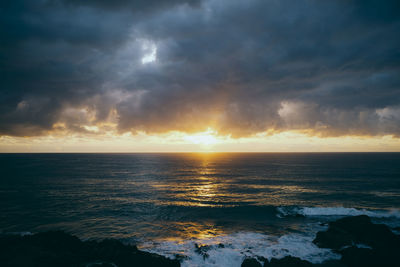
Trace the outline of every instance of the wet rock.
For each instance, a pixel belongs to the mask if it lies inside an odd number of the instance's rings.
[[[386,225],[380,224],[373,224],[368,216],[364,215],[359,215],[361,216],[348,217],[340,219],[334,222],[329,223],[329,227],[327,231],[323,232],[318,232],[316,237],[313,242],[318,246],[324,248],[329,248],[338,250],[345,246],[351,246],[354,244],[364,244],[376,248],[382,248],[390,246],[393,247],[400,247],[400,238],[393,233]]]
[[[263,265],[260,262],[253,258],[245,258],[241,265],[241,267],[260,267]]]
[[[344,265],[349,267],[358,266],[399,266],[400,258],[400,237],[394,234],[386,225],[380,224],[373,224],[368,216],[362,215],[360,216],[348,217],[340,219],[334,222],[329,223],[329,227],[327,231],[322,232],[318,232],[314,242],[318,246],[324,248],[331,248],[342,255],[341,262]]]
[[[247,258],[242,262],[241,267],[262,267],[262,266],[256,259],[252,258]]]
[[[209,257],[209,254],[208,256],[207,251],[211,249],[211,246],[207,245],[201,245],[195,244],[195,252],[203,256],[203,259],[205,259]]]
[[[36,266],[47,267],[71,267],[100,266],[105,267],[116,266],[120,267],[147,266],[160,266],[171,267],[180,266],[179,260],[171,260],[159,255],[138,250],[136,246],[126,245],[117,240],[105,240],[100,242],[92,241],[81,241],[76,237],[60,231],[53,231],[33,235],[21,236],[14,235],[0,236],[0,258],[1,266],[26,267]]]
[[[374,251],[375,250],[364,248],[350,247],[341,251],[342,257],[341,261],[348,266],[381,266],[376,262],[377,258]]]
[[[383,266],[392,267],[399,266],[400,258],[400,237],[394,234],[386,225],[378,224],[373,224],[368,216],[362,215],[363,216],[346,217],[330,223],[327,231],[318,232],[316,237],[313,242],[320,247],[333,249],[343,257],[339,260],[329,260],[318,264],[314,264],[296,257],[288,256],[280,259],[272,258],[269,262],[267,259],[263,259],[265,267],[334,267]],[[252,266],[250,265],[243,265],[245,262],[241,266]]]
[[[273,258],[269,261],[266,259],[264,259],[264,267],[317,267],[348,267],[341,262],[342,261],[336,260],[329,260],[318,264],[314,264],[305,260],[303,260],[299,258],[291,256],[286,256],[286,257],[279,259]]]
[[[257,256],[257,260],[261,262],[265,262],[269,260],[268,259],[262,256]]]
[[[189,257],[181,254],[175,254],[174,257],[175,255],[175,259],[176,259],[180,262],[182,262],[184,260],[189,259]]]
[[[399,266],[400,261],[399,252],[400,254],[400,249],[393,250],[392,248],[387,250],[374,249],[360,248],[352,246],[342,250],[340,252],[342,256],[341,262],[350,267],[363,266],[383,266],[392,267]]]
[[[303,260],[302,260],[299,258],[290,256],[286,256],[286,257],[279,259],[273,258],[268,262],[267,260],[264,264],[264,267],[309,267],[313,266],[310,262]]]
[[[340,260],[329,260],[318,264],[313,264],[313,267],[347,267],[347,266],[343,264]]]
[[[118,267],[113,263],[102,262],[100,263],[91,263],[86,265],[86,267]]]

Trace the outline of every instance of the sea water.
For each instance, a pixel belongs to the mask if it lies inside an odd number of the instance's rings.
[[[326,223],[341,217],[364,214],[370,216],[375,222],[384,223],[393,228],[400,226],[400,153],[189,153],[185,154],[0,154],[0,232],[5,233],[22,233],[52,230],[63,230],[84,239],[116,238],[125,242],[136,244],[142,249],[171,257],[181,257],[183,266],[239,266],[246,256],[272,258],[279,258],[290,255],[316,263],[340,257],[332,251],[316,247],[312,242],[317,232],[327,228]],[[202,246],[202,254],[196,247]]]

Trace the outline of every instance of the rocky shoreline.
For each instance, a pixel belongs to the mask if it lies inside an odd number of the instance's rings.
[[[11,267],[76,267],[132,267],[147,266],[176,267],[180,266],[180,262],[159,255],[138,250],[136,246],[130,245],[126,245],[117,240],[111,239],[100,241],[82,241],[76,237],[61,231],[52,231],[29,235],[22,236],[16,235],[5,235],[0,237],[0,266]]]
[[[281,259],[272,259],[269,261],[264,258],[249,258],[244,260],[241,267],[289,267],[293,266],[304,267],[333,267],[384,266],[391,267],[400,266],[400,236],[395,234],[385,225],[372,223],[369,217],[365,215],[346,217],[330,223],[327,231],[321,231],[317,233],[316,237],[312,242],[321,248],[330,248],[342,256],[340,260],[333,260],[324,262],[320,264],[313,264],[307,261],[294,257],[288,256]]]
[[[89,241],[82,241],[76,237],[61,231],[52,231],[29,235],[0,235],[0,265],[7,267],[33,266],[42,267],[69,267],[73,266],[80,267],[119,267],[150,266],[171,267],[180,266],[180,261],[176,259],[169,259],[163,256],[139,250],[136,246],[124,244],[117,240]],[[330,223],[327,231],[318,232],[313,243],[321,248],[330,248],[342,256],[340,260],[327,261],[320,264],[313,264],[295,257],[289,256],[279,259],[273,258],[269,260],[261,257],[253,258],[246,258],[240,266],[245,267],[288,267],[293,266],[318,267],[389,266],[399,266],[400,260],[400,236],[396,235],[385,225],[372,223],[368,216],[362,216],[346,217]],[[206,259],[207,255],[206,248],[199,246],[195,250]]]

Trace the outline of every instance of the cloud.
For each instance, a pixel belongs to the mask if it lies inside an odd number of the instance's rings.
[[[0,85],[0,135],[30,136],[47,134],[61,125],[69,132],[84,131],[98,125],[113,125],[118,133],[143,131],[150,133],[173,131],[197,132],[211,127],[222,134],[229,134],[235,137],[246,136],[266,131],[304,130],[316,135],[399,135],[400,99],[400,37],[396,34],[400,31],[399,1],[315,1],[311,0],[291,1],[260,0],[240,1],[216,0],[192,1],[115,1],[43,1],[16,1],[1,4]]]

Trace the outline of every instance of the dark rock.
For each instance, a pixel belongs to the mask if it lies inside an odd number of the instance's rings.
[[[190,258],[189,257],[184,255],[178,254],[173,255],[175,256],[175,260],[176,259],[180,262],[181,262],[186,259]]]
[[[400,260],[400,250],[391,248],[386,250],[350,247],[339,251],[342,255],[341,261],[347,266],[351,267],[362,266],[383,266],[392,267],[399,266]]]
[[[286,257],[280,259],[272,258],[270,262],[266,261],[264,264],[264,267],[309,267],[313,266],[310,262],[303,260],[302,260],[299,258],[290,256],[286,256]]]
[[[247,258],[242,262],[241,267],[262,267],[262,266],[256,259],[252,258]]]
[[[348,267],[357,266],[399,266],[400,258],[400,237],[396,235],[385,225],[372,223],[368,216],[362,215],[360,216],[348,217],[340,219],[334,222],[329,223],[329,227],[327,231],[323,232],[318,232],[316,237],[313,242],[320,247],[333,249],[342,255],[341,263]],[[362,247],[357,247],[357,245],[365,245]],[[364,247],[366,244],[369,248]]]
[[[349,267],[341,262],[342,261],[336,260],[330,260],[317,264],[313,264],[305,260],[301,260],[300,258],[290,256],[286,256],[285,258],[279,259],[273,258],[269,261],[265,259],[264,262],[264,267],[293,267],[297,266],[302,267]]]
[[[326,261],[325,261],[321,263],[319,263],[313,264],[313,267],[347,267],[342,261],[338,260],[328,260]]]
[[[257,260],[263,262],[269,261],[268,260],[268,259],[262,256],[257,256]]]
[[[350,247],[341,251],[342,257],[341,261],[348,266],[380,266],[377,261],[377,259],[374,250],[365,248]]]
[[[330,222],[328,230],[323,232],[318,232],[317,236],[313,242],[320,247],[333,249],[342,255],[341,260],[331,260],[323,262],[319,264],[314,264],[296,257],[288,256],[281,259],[272,258],[270,261],[263,259],[265,267],[334,267],[383,266],[392,267],[399,266],[400,258],[400,238],[392,232],[386,225],[378,224],[373,224],[368,216],[362,216],[348,217],[340,219],[334,222]],[[254,263],[255,259],[246,259],[241,266],[254,266],[246,264]],[[365,245],[358,247],[356,245]]]
[[[209,254],[208,256],[207,251],[211,249],[211,246],[205,245],[201,245],[195,244],[195,252],[203,256],[203,259],[205,259],[209,257]]]
[[[313,242],[320,247],[324,248],[339,249],[345,246],[351,246],[354,244],[364,244],[378,249],[390,246],[393,247],[400,247],[400,238],[393,233],[386,225],[380,224],[373,224],[368,216],[360,215],[361,216],[348,217],[340,219],[334,222],[329,223],[329,227],[327,231],[323,232],[318,232],[316,237]]]
[[[347,267],[347,266],[343,264],[340,260],[329,260],[318,264],[313,264],[313,267]]]
[[[85,266],[87,267],[118,267],[113,263],[102,262],[100,263],[92,263]]]
[[[105,267],[116,266],[120,267],[137,266],[160,266],[171,267],[180,266],[179,260],[171,260],[159,255],[138,250],[136,246],[126,245],[117,240],[105,240],[100,242],[92,241],[81,241],[76,237],[60,231],[55,231],[23,236],[12,235],[0,236],[0,259],[1,265],[6,267],[10,266],[17,267],[21,266],[28,267],[34,266],[47,267],[69,267],[100,266]]]

